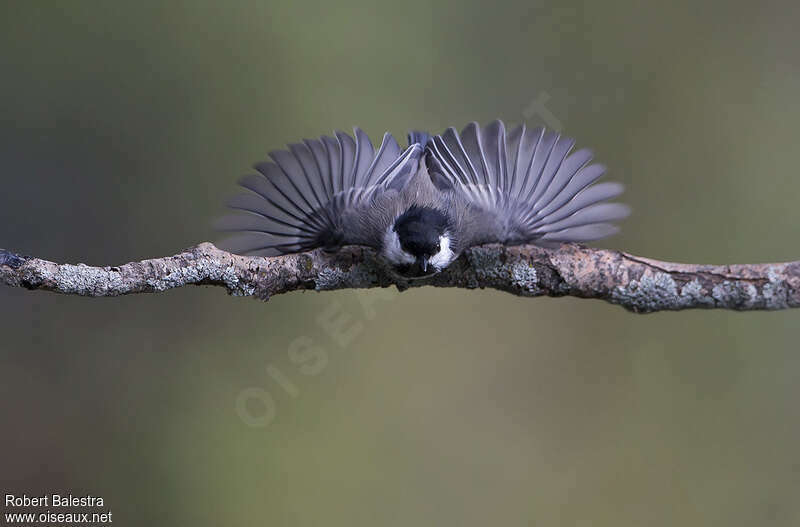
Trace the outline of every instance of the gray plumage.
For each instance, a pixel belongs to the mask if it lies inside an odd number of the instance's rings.
[[[495,121],[483,128],[472,122],[459,133],[453,127],[436,137],[423,132],[411,132],[407,149],[402,150],[388,132],[377,151],[364,132],[356,128],[353,137],[343,133],[290,145],[288,150],[270,152],[271,161],[254,165],[259,174],[244,177],[239,184],[250,192],[234,197],[228,205],[240,213],[221,218],[217,225],[221,230],[241,232],[222,244],[226,249],[242,254],[275,255],[302,251],[320,247],[331,250],[350,244],[372,246],[403,273],[419,275],[445,268],[467,247],[488,243],[518,244],[590,241],[616,233],[618,229],[613,223],[629,215],[628,206],[606,202],[622,193],[624,187],[617,183],[594,183],[606,171],[604,166],[591,163],[592,153],[584,149],[571,152],[575,142],[541,128],[516,127],[507,133],[502,121]]]
[[[290,145],[288,150],[270,152],[271,162],[257,163],[254,168],[260,173],[243,177],[238,183],[252,193],[237,195],[227,202],[229,207],[245,213],[222,217],[217,223],[218,230],[243,233],[224,241],[223,245],[233,252],[266,256],[290,253],[321,247],[333,250],[344,244],[369,244],[375,239],[371,234],[354,228],[357,224],[366,223],[374,212],[376,199],[388,193],[395,194],[395,188],[414,174],[423,151],[421,145],[413,145],[403,151],[391,135],[386,133],[377,152],[363,130],[355,129],[355,138],[338,131],[335,139],[327,136]]]

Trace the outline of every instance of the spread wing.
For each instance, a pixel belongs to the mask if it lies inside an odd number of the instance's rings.
[[[353,136],[337,131],[334,138],[326,136],[289,145],[288,150],[273,151],[268,155],[272,160],[259,163],[254,166],[258,173],[243,177],[238,183],[250,192],[235,196],[227,204],[238,212],[221,218],[216,223],[218,229],[239,234],[220,243],[230,252],[267,256],[304,251],[319,247],[334,249],[345,244],[376,245],[379,241],[363,224],[366,210],[377,195],[392,190],[412,175],[422,152],[420,145],[413,145],[403,151],[392,136],[386,132],[377,153],[365,132],[356,128]]]
[[[606,202],[624,192],[620,183],[594,183],[606,172],[603,165],[590,163],[593,154],[588,150],[582,149],[571,153],[574,141],[541,128],[527,129],[523,124],[507,133],[502,121],[494,121],[482,129],[475,123],[468,124],[460,134],[453,127],[427,142],[428,166],[435,183],[441,188],[450,187],[468,203],[466,221],[470,224],[465,246],[496,242],[502,243],[573,242],[594,240],[616,233],[619,229],[612,223],[627,216],[631,210],[623,204]]]

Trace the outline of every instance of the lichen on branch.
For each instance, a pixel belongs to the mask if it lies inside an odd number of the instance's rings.
[[[186,285],[219,285],[235,296],[251,296],[265,300],[275,295],[297,290],[327,290],[397,286],[400,290],[423,286],[496,289],[520,296],[568,296],[602,299],[638,313],[695,308],[715,308],[741,310],[773,310],[800,307],[800,262],[719,266],[670,263],[630,255],[622,252],[590,248],[576,244],[563,244],[558,250],[529,246],[509,247],[494,245],[471,248],[443,272],[428,278],[410,281],[397,276],[370,248],[348,247],[332,255],[321,250],[275,257],[252,257],[236,255],[220,250],[210,243],[202,243],[176,255],[110,267],[62,264],[0,250],[0,281],[10,286],[95,297],[160,292]]]

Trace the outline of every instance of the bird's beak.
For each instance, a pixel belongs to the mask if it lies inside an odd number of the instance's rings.
[[[423,273],[427,272],[428,263],[428,259],[424,257],[420,258],[418,258],[417,263],[419,267],[422,271]]]

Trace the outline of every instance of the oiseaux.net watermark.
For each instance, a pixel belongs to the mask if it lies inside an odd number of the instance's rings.
[[[3,518],[6,525],[27,525],[31,526],[64,524],[71,525],[105,525],[113,523],[113,514],[107,507],[104,498],[90,495],[80,496],[69,494],[50,493],[38,495],[18,494],[5,494]]]

